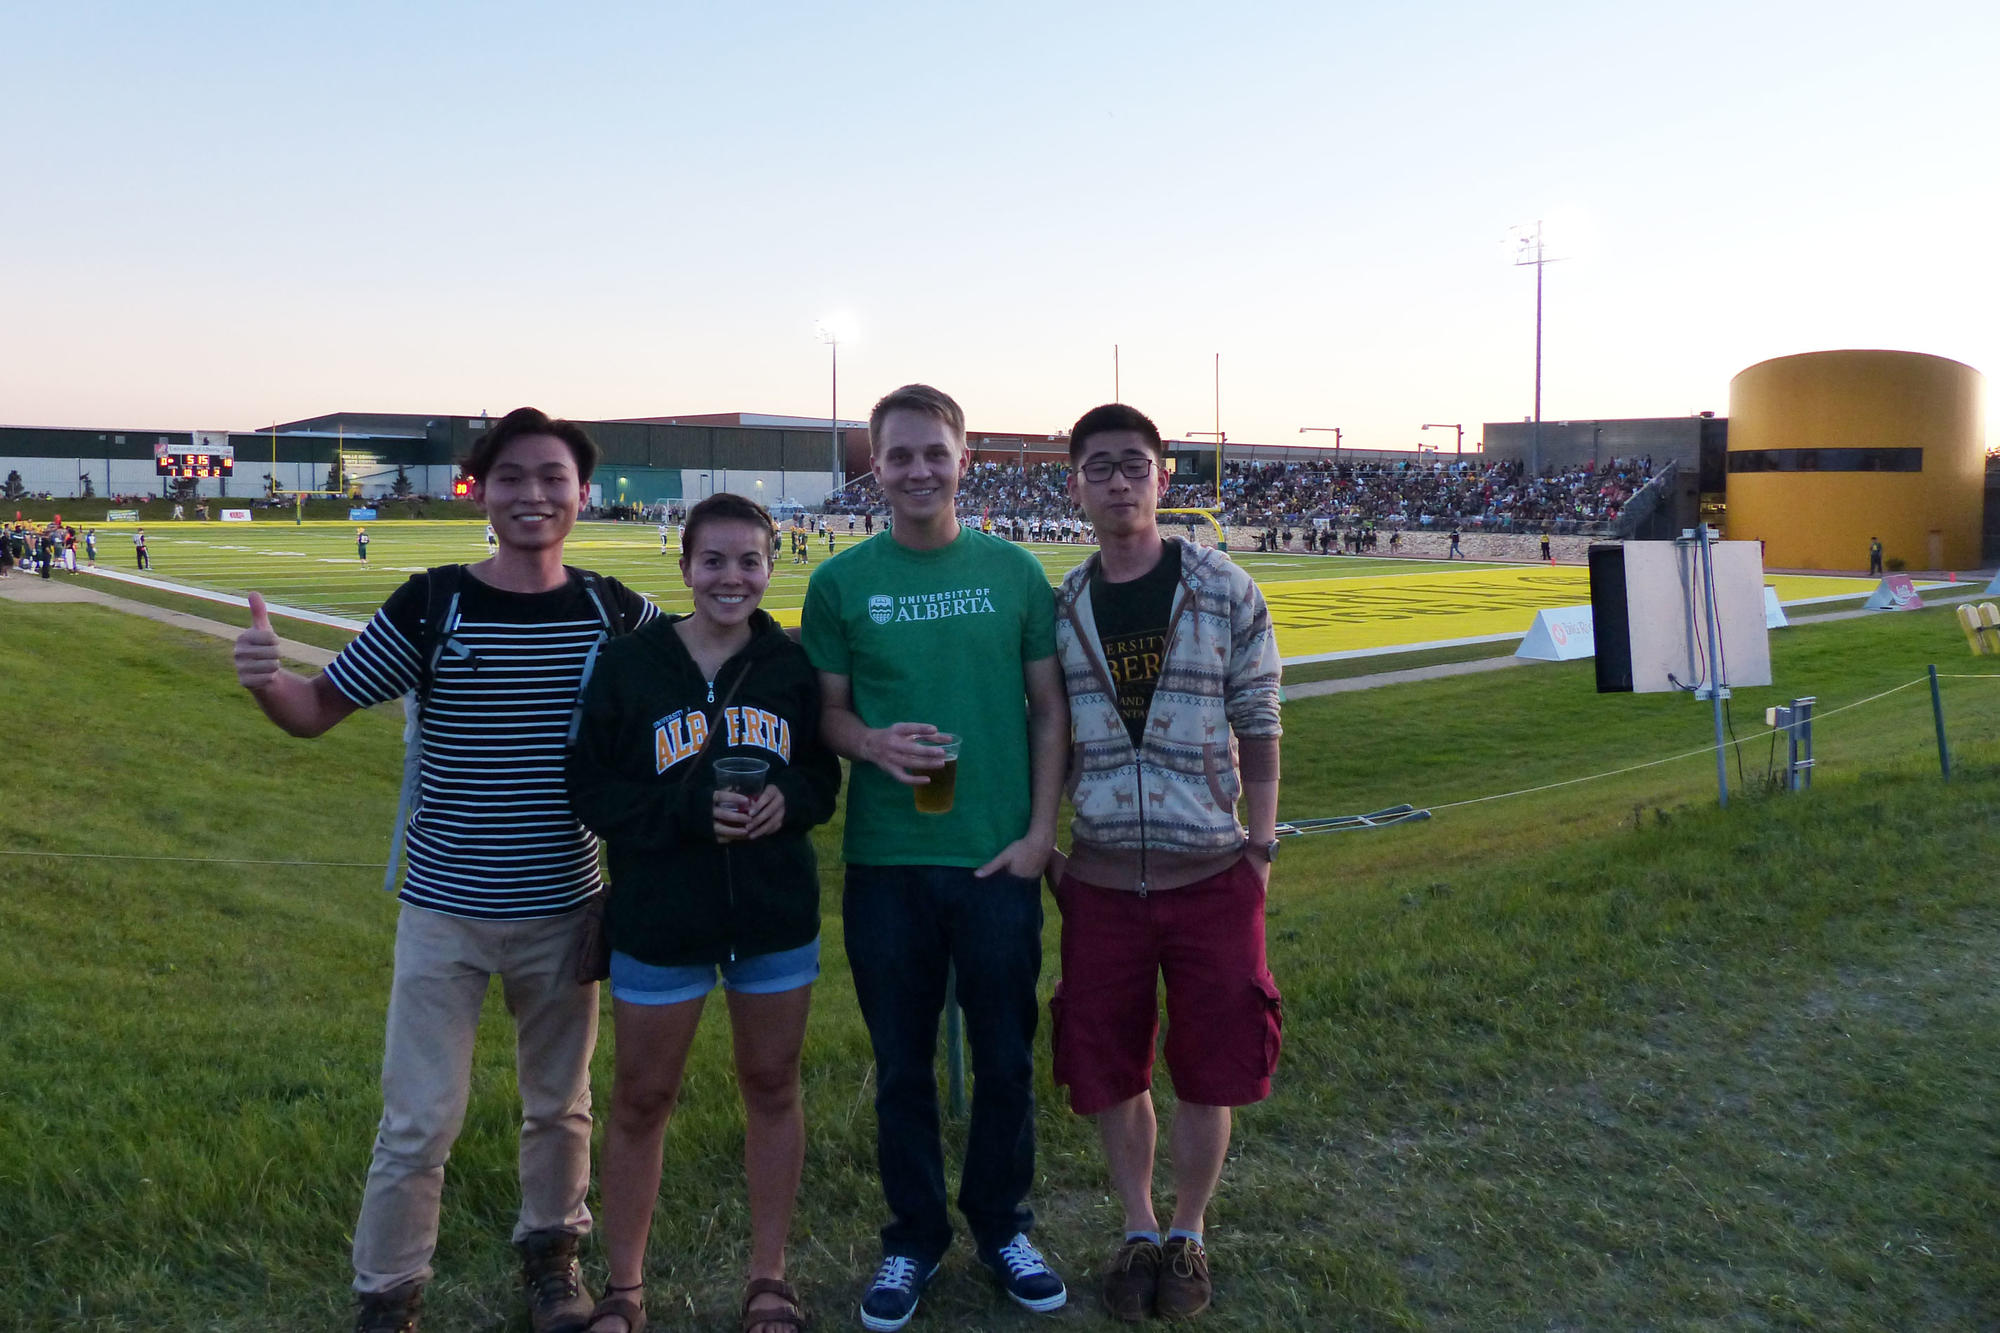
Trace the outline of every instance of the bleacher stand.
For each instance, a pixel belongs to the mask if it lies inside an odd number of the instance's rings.
[[[1305,462],[1229,461],[1221,485],[1224,525],[1273,532],[1278,546],[1292,546],[1283,534],[1336,534],[1321,546],[1347,543],[1344,535],[1388,531],[1431,531],[1584,533],[1614,523],[1627,502],[1653,477],[1650,459],[1612,460],[1602,466],[1549,469],[1532,478],[1518,462],[1426,458],[1394,462]],[[1059,464],[1016,465],[984,461],[973,465],[960,485],[958,508],[964,521],[990,519],[1010,536],[1017,527],[1045,540],[1066,539],[1061,525],[1081,517],[1066,493],[1067,466]],[[888,507],[872,477],[863,476],[826,505],[824,512],[885,515]],[[1162,508],[1211,508],[1216,488],[1208,482],[1170,486]]]

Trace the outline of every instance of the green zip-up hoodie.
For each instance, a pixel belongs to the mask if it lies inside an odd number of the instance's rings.
[[[820,740],[818,678],[800,648],[766,612],[753,612],[751,641],[707,681],[672,628],[676,618],[661,617],[606,645],[581,696],[579,727],[566,764],[570,799],[578,819],[606,841],[610,871],[605,927],[612,947],[656,967],[717,963],[804,946],[819,934],[819,883],[809,829],[831,818],[840,781],[839,761]],[[719,843],[713,833],[713,764],[725,756],[756,757],[770,763],[769,782],[784,794],[785,816],[778,832],[745,842]],[[703,752],[702,739],[717,726],[721,730]]]

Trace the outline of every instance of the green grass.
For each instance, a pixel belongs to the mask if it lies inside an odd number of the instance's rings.
[[[250,617],[247,608],[163,589],[112,581],[99,581],[83,585],[112,597],[151,605],[243,628],[249,627]],[[273,624],[276,631],[285,638],[336,651],[354,639],[353,632],[293,617],[278,617]]]
[[[1286,667],[1284,674],[1287,686],[1327,679],[1342,679],[1440,664],[1509,656],[1515,651],[1515,640],[1497,643],[1472,644],[1443,648],[1400,651],[1389,650],[1360,657]],[[247,609],[198,597],[134,584],[91,584],[111,595],[244,627],[250,623]],[[354,637],[351,632],[299,619],[281,616],[278,621],[279,632],[288,638],[338,651]]]
[[[1946,681],[1946,704],[1961,769],[1939,782],[1926,692],[1918,688],[1821,720],[1817,790],[1777,797],[1759,785],[1765,743],[1744,747],[1751,788],[1716,810],[1713,763],[1699,756],[1596,783],[1448,809],[1424,825],[1289,841],[1273,881],[1271,963],[1286,994],[1287,1048],[1272,1100],[1245,1112],[1210,1227],[1220,1290],[1204,1326],[1217,1329],[1990,1328],[2000,1289],[1994,1251],[2000,924],[1989,853],[2000,824],[2000,681]],[[0,857],[0,1328],[87,1330],[337,1328],[346,1302],[346,1245],[372,1133],[394,910],[371,870]],[[316,743],[280,738],[233,685],[225,644],[87,606],[7,606],[11,671],[0,711],[0,753],[10,757],[0,848],[380,862],[400,758],[395,718],[363,713]],[[1283,814],[1303,818],[1407,800],[1439,806],[1694,749],[1709,739],[1706,708],[1681,698],[1595,697],[1581,662],[1304,700],[1287,706]],[[808,1163],[794,1250],[796,1275],[826,1328],[847,1326],[879,1223],[867,1046],[845,970],[832,833],[821,832],[827,958],[807,1048]],[[670,1326],[730,1327],[747,1227],[723,1018],[704,1028],[668,1144],[666,1196],[651,1252],[651,1311]],[[431,1328],[522,1329],[504,1240],[514,1208],[511,1059],[497,996],[482,1029],[468,1126],[451,1163]],[[1824,713],[1920,675],[1925,661],[1973,672],[1947,612],[1922,612],[1798,628],[1772,637],[1777,686],[1737,694],[1738,731],[1770,701],[1813,692]],[[1077,1293],[1067,1325],[1100,1328],[1087,1281],[1117,1225],[1094,1135],[1045,1082],[1036,1202],[1041,1237]],[[998,1304],[960,1246],[918,1316],[929,1328],[1041,1328]]]
[[[171,524],[148,531],[155,578],[238,595],[255,588],[273,602],[364,620],[411,572],[439,564],[485,558],[482,523],[403,522],[371,525],[370,559],[365,567],[356,557],[352,524],[265,525]],[[619,578],[670,610],[686,610],[690,604],[673,556],[663,556],[653,524],[596,522],[579,525],[565,548],[568,562]],[[1436,561],[1312,557],[1301,554],[1243,555],[1236,557],[1266,586],[1302,579],[1355,577],[1429,569]],[[765,606],[774,610],[801,607],[812,565],[795,565],[780,548]],[[1054,582],[1095,549],[1082,544],[1028,544]],[[131,569],[130,537],[123,530],[99,534],[105,563],[118,570]],[[864,538],[836,530],[837,550]],[[821,541],[813,550],[813,566],[827,558]],[[1492,568],[1459,562],[1460,569]]]

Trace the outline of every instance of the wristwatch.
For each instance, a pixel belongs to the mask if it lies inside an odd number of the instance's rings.
[[[1268,842],[1262,843],[1248,843],[1245,850],[1262,858],[1267,864],[1274,863],[1279,846],[1279,841],[1275,838]]]

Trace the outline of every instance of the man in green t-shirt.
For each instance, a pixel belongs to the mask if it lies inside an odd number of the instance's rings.
[[[1068,749],[1067,699],[1055,656],[1053,593],[1037,560],[1014,544],[958,523],[953,505],[966,457],[963,413],[950,397],[929,386],[910,384],[882,398],[870,418],[871,468],[890,506],[893,527],[829,559],[811,575],[801,640],[822,681],[824,737],[853,762],[844,833],[846,948],[877,1065],[878,1162],[891,1219],[883,1229],[883,1259],[859,1312],[864,1327],[884,1333],[904,1327],[951,1242],[936,1097],[935,1040],[951,967],[972,1050],[974,1097],[958,1199],[981,1258],[1015,1302],[1040,1313],[1060,1308],[1067,1291],[1028,1240],[1034,1216],[1025,1203],[1034,1168],[1033,1044],[1042,932],[1041,876],[1052,848]]]

